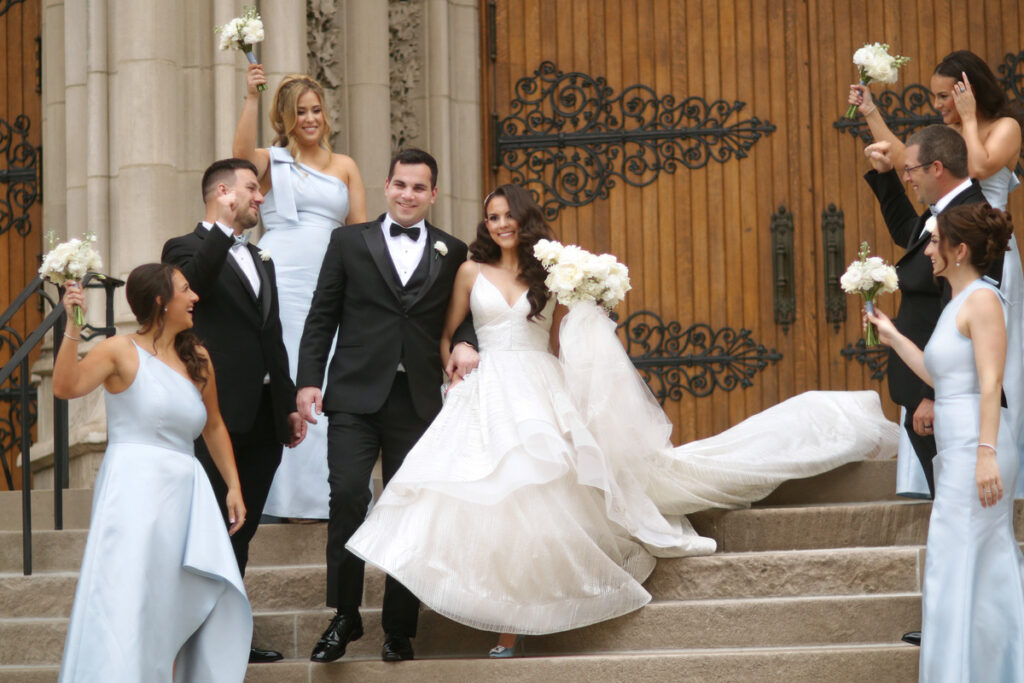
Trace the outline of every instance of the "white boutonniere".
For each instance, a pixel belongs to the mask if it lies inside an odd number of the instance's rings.
[[[257,253],[260,259],[265,262],[270,260],[271,254],[270,250],[266,249],[262,249]]]
[[[439,240],[434,243],[433,247],[435,251],[435,261],[438,257],[438,255],[442,256],[446,256],[448,252],[448,247],[443,241]]]
[[[933,235],[934,235],[937,227],[937,218],[933,215],[928,218],[924,226],[924,230]]]

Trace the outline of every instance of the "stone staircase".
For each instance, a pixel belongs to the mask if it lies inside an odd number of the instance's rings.
[[[246,680],[255,682],[400,681],[888,681],[916,681],[918,649],[899,642],[902,633],[920,626],[920,587],[929,504],[902,501],[891,495],[895,474],[894,461],[856,463],[808,480],[788,482],[751,510],[701,512],[691,518],[697,530],[718,540],[720,552],[711,557],[661,560],[646,585],[654,599],[648,606],[624,617],[575,631],[526,639],[527,657],[510,660],[488,660],[485,656],[496,636],[464,627],[423,609],[414,663],[386,664],[379,660],[382,574],[368,569],[363,616],[367,635],[350,645],[346,657],[328,666],[309,663],[307,655],[332,614],[323,607],[325,525],[264,525],[254,540],[246,583],[255,616],[256,643],[284,651],[284,662],[250,666]],[[65,495],[65,531],[52,531],[51,491],[34,493],[34,575],[21,575],[20,494],[0,493],[0,681],[55,681],[83,548],[92,490],[72,488]]]

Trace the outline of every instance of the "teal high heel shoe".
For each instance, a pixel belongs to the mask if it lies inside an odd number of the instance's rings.
[[[525,655],[525,648],[524,635],[521,634],[516,636],[515,644],[510,648],[500,645],[496,646],[489,651],[488,656],[491,658],[511,658],[516,656],[517,650],[521,650],[519,655]]]

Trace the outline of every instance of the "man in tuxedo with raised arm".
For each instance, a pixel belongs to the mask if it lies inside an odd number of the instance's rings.
[[[272,261],[250,244],[242,232],[257,225],[262,198],[254,165],[243,159],[223,159],[212,164],[203,175],[202,190],[206,211],[205,219],[191,233],[166,241],[161,259],[180,268],[199,298],[194,310],[195,332],[211,355],[218,391],[218,403],[230,436],[247,511],[245,524],[230,538],[243,577],[248,558],[248,546],[257,529],[269,489],[282,454],[282,445],[296,446],[305,435],[306,427],[295,408],[295,387],[289,375],[287,355],[282,336],[275,271]],[[196,455],[205,468],[223,512],[226,488],[201,437],[196,442]],[[276,661],[283,657],[279,652],[253,647],[250,653],[250,662]]]
[[[324,411],[328,420],[328,454],[330,497],[327,549],[327,604],[338,611],[312,651],[311,661],[328,663],[344,655],[348,643],[364,635],[359,607],[362,600],[364,563],[344,547],[365,517],[370,497],[367,485],[379,452],[381,460],[385,485],[440,409],[442,373],[440,339],[456,271],[467,257],[467,245],[424,220],[436,197],[437,164],[433,157],[422,150],[406,149],[393,157],[384,189],[388,212],[374,221],[335,229],[327,248],[301,340],[297,376],[297,409],[311,423]],[[386,580],[381,622],[386,636],[381,655],[384,662],[413,659],[411,639],[416,635],[419,602],[411,592],[390,576]],[[467,319],[456,333],[452,356],[454,372],[460,376],[475,367],[478,360],[471,320]],[[326,360],[337,333],[335,352],[329,367]]]
[[[928,219],[949,207],[985,201],[980,185],[968,175],[966,144],[961,135],[947,125],[935,124],[922,129],[909,137],[906,142],[905,167],[897,173],[890,156],[890,143],[883,141],[866,146],[865,152],[873,168],[864,177],[878,198],[884,220],[894,242],[907,251],[896,265],[900,291],[900,306],[893,321],[899,331],[921,348],[927,344],[949,295],[948,288],[933,277],[931,260],[924,252],[931,235],[924,228]],[[890,348],[887,369],[890,397],[905,410],[903,428],[925,473],[930,494],[934,496],[934,481],[932,461],[936,453],[934,434],[934,391],[922,380]],[[919,215],[908,198],[901,179],[911,183],[919,202],[930,207]],[[992,266],[987,277],[998,285],[1004,263],[1001,256]],[[920,645],[920,631],[904,634],[904,641]]]

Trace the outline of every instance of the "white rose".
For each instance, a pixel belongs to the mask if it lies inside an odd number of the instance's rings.
[[[261,20],[252,20],[245,24],[242,30],[242,38],[243,42],[250,45],[264,41],[264,28]]]
[[[564,291],[568,291],[573,289],[580,285],[583,280],[584,274],[582,269],[575,263],[560,263],[551,270],[551,275],[554,279],[555,288]]]
[[[853,63],[858,66],[865,66],[870,60],[874,53],[873,49],[871,45],[865,45],[856,51],[853,56]]]
[[[271,260],[271,251],[268,249],[262,249],[258,251],[258,255],[261,260],[265,262]]]
[[[885,278],[883,282],[883,293],[891,293],[897,291],[899,287],[898,282],[898,276],[895,268],[889,266],[887,270]]]
[[[534,254],[539,261],[545,266],[549,266],[557,261],[563,249],[562,245],[556,241],[541,239],[534,246]]]
[[[937,228],[937,218],[933,215],[926,220],[926,222],[924,226],[924,230],[933,235],[934,235]]]
[[[861,290],[862,278],[860,261],[853,262],[840,279],[840,285],[844,292],[851,293],[856,293]]]

